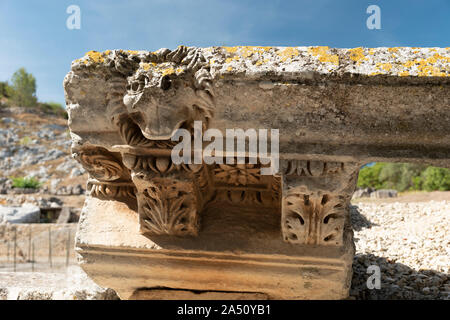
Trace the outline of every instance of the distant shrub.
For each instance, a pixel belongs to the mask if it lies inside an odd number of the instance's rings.
[[[21,139],[20,138],[19,144],[22,145],[27,145],[31,143],[31,141],[30,137],[26,136],[24,137]]]
[[[13,189],[14,188],[25,188],[38,189],[42,185],[37,179],[30,177],[31,178],[23,177],[11,177]]]
[[[403,163],[387,163],[379,162],[372,166],[365,167],[360,170],[357,185],[361,188],[371,187],[377,189],[394,189],[401,192],[408,190],[422,190],[431,191],[438,190],[445,191],[450,190],[450,169],[433,167],[419,164]]]
[[[57,115],[63,117],[67,119],[67,113],[63,106],[59,103],[55,102],[47,102],[45,103],[40,103],[39,106],[42,111],[46,113],[51,114]]]
[[[423,171],[421,175],[423,187],[424,190],[429,191],[436,190],[445,191],[450,190],[450,169],[434,167],[429,167],[424,171]]]
[[[10,86],[9,88],[8,82],[0,82],[0,98],[3,97],[8,98],[11,91]]]
[[[357,186],[361,188],[365,188],[370,187],[377,189],[383,188],[382,187],[382,185],[379,180],[379,176],[381,171],[385,165],[385,164],[380,162],[373,165],[374,166],[366,167],[362,168],[359,172],[359,174]]]

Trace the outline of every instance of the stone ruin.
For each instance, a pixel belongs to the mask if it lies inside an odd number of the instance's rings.
[[[155,52],[114,50],[99,52],[92,51],[74,62],[64,81],[73,155],[89,173],[88,192],[76,238],[76,248],[81,266],[96,283],[115,290],[122,299],[194,298],[283,299],[342,299],[348,296],[352,273],[352,261],[354,254],[353,234],[349,217],[349,203],[356,185],[359,168],[365,163],[377,161],[419,162],[450,168],[450,48],[374,48],[336,49],[325,47],[222,47],[199,48],[179,46],[176,50],[161,49]],[[225,134],[226,129],[279,129],[279,169],[272,175],[262,175],[263,162],[178,164],[171,159],[172,149],[179,143],[171,139],[180,127],[194,135],[194,121],[201,121],[203,130],[214,128]],[[209,143],[203,142],[192,149],[203,151]],[[225,150],[216,150],[216,158],[225,157]],[[249,160],[251,153],[245,153],[244,160]]]

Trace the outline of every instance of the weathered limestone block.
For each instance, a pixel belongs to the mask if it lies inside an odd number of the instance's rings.
[[[297,299],[341,299],[348,296],[354,251],[348,205],[354,191],[360,165],[374,161],[422,162],[450,168],[450,48],[376,48],[334,49],[326,47],[223,47],[197,48],[180,46],[175,50],[161,49],[155,52],[111,50],[102,53],[92,51],[72,63],[72,68],[64,81],[73,155],[89,173],[87,198],[80,221],[76,246],[82,268],[101,286],[115,289],[122,298],[192,297],[188,290],[201,291],[205,297],[218,297],[217,292],[224,292],[223,297]],[[212,139],[200,136],[210,128],[224,136],[229,129],[242,129],[245,141],[252,142],[252,129],[279,129],[279,134],[266,139],[272,153],[279,151],[279,167],[265,161],[268,157],[258,144],[257,155],[251,150],[228,149],[228,143],[210,145]],[[179,151],[179,141],[183,146],[181,163],[174,160],[172,152]],[[212,150],[213,163],[201,155]],[[268,167],[275,168],[271,175],[261,174]],[[259,143],[265,139],[256,136]]]

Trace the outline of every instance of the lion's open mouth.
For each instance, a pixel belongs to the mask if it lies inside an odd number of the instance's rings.
[[[153,105],[155,106],[148,106],[146,112],[139,111],[131,113],[130,116],[134,122],[138,125],[144,137],[150,140],[169,140],[174,136],[177,130],[186,126],[186,123],[190,117],[188,111],[184,108],[169,106]]]

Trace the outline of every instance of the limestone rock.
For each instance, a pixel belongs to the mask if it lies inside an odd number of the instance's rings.
[[[19,223],[39,223],[40,217],[40,208],[36,206],[31,204],[26,203],[19,207],[14,207],[0,206],[0,222]]]
[[[382,198],[390,198],[397,197],[398,192],[395,190],[383,189],[379,189],[381,190],[377,190],[371,193],[370,192],[370,197],[373,198],[379,199]]]

